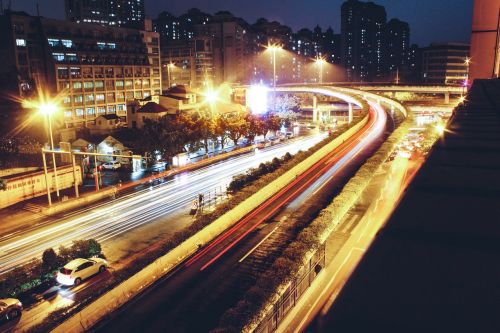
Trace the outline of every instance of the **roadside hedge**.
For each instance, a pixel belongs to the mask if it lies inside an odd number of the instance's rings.
[[[413,115],[409,114],[408,116],[381,146],[373,156],[369,158],[333,200],[331,204],[321,211],[317,217],[307,226],[300,231],[294,241],[292,241],[272,265],[257,281],[255,285],[248,290],[240,301],[233,307],[227,310],[221,318],[219,326],[211,332],[234,332],[249,331],[249,327],[255,327],[265,315],[269,305],[273,304],[280,297],[279,291],[295,277],[304,264],[306,258],[322,245],[350,208],[356,201],[367,186],[382,163],[386,161],[397,145],[405,136],[413,123]]]
[[[61,246],[58,254],[51,248],[45,250],[42,255],[42,260],[38,259],[34,259],[25,265],[17,267],[1,277],[0,282],[0,298],[13,297],[18,295],[42,284],[53,282],[55,279],[54,273],[68,262],[77,258],[87,258],[101,254],[101,245],[94,239],[80,240],[74,241],[72,245],[68,248]]]

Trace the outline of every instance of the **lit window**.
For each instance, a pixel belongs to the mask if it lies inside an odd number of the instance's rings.
[[[53,53],[53,56],[56,61],[64,61],[65,57],[66,56],[62,53]]]
[[[73,44],[72,40],[68,40],[62,39],[61,41],[64,46],[68,48],[70,48],[74,45]]]
[[[20,47],[25,47],[26,45],[26,40],[24,39],[16,39],[16,45]]]
[[[55,39],[49,38],[48,41],[49,45],[53,47],[58,46],[60,42],[59,39]]]

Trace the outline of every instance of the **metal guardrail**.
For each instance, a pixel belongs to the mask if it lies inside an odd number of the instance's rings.
[[[312,283],[325,266],[326,261],[325,259],[326,247],[324,243],[313,255],[305,265],[300,269],[295,278],[279,299],[273,306],[271,311],[265,316],[254,331],[256,333],[268,333],[276,331],[281,322],[295,305],[304,293],[308,290]]]

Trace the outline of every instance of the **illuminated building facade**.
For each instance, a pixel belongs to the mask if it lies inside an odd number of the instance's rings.
[[[126,118],[126,101],[161,93],[160,47],[158,34],[152,31],[100,26],[93,24],[77,23],[31,16],[23,13],[8,12],[0,18],[2,27],[1,38],[4,42],[2,50],[4,61],[9,64],[1,67],[4,72],[0,74],[4,78],[12,82],[10,92],[23,99],[36,98],[37,86],[50,92],[53,97],[57,94],[61,96],[60,106],[63,111],[65,127],[85,127],[90,124],[94,124],[97,117],[106,114],[115,114],[122,118]]]
[[[65,0],[65,6],[66,16],[68,20],[79,23],[92,23],[97,24],[140,29],[144,29],[145,13],[144,0]]]

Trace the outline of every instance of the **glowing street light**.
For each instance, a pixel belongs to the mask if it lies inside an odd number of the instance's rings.
[[[175,64],[171,62],[168,64],[163,66],[167,68],[168,82],[168,86],[170,89],[171,85],[171,71],[175,66]]]
[[[445,130],[445,126],[442,124],[438,124],[435,126],[436,130],[441,137],[444,134]]]
[[[273,87],[275,90],[276,86],[276,52],[280,50],[282,50],[282,46],[281,46],[277,44],[270,44],[272,45],[268,45],[267,50],[271,51],[272,52],[273,64]]]
[[[219,94],[216,90],[210,89],[208,89],[204,94],[206,102],[211,105],[215,104],[218,100],[219,98]]]
[[[315,61],[319,68],[319,83],[322,84],[323,82],[323,67],[326,63],[325,59],[318,57]]]
[[[469,69],[471,61],[471,59],[470,57],[466,57],[464,61],[464,63],[466,66],[466,73],[465,78],[463,84],[463,90],[462,95],[464,94],[466,89],[467,89],[469,82],[468,83],[469,73]]]
[[[54,151],[55,149],[52,130],[51,119],[52,115],[56,113],[58,109],[57,105],[52,102],[46,102],[38,105],[38,111],[47,117],[47,121],[49,130],[49,134],[51,147],[51,150]],[[54,169],[55,185],[57,198],[59,199],[60,196],[58,184],[57,171],[55,153],[53,151],[52,155]],[[47,188],[49,185],[47,182]],[[51,204],[50,200],[48,204]]]

